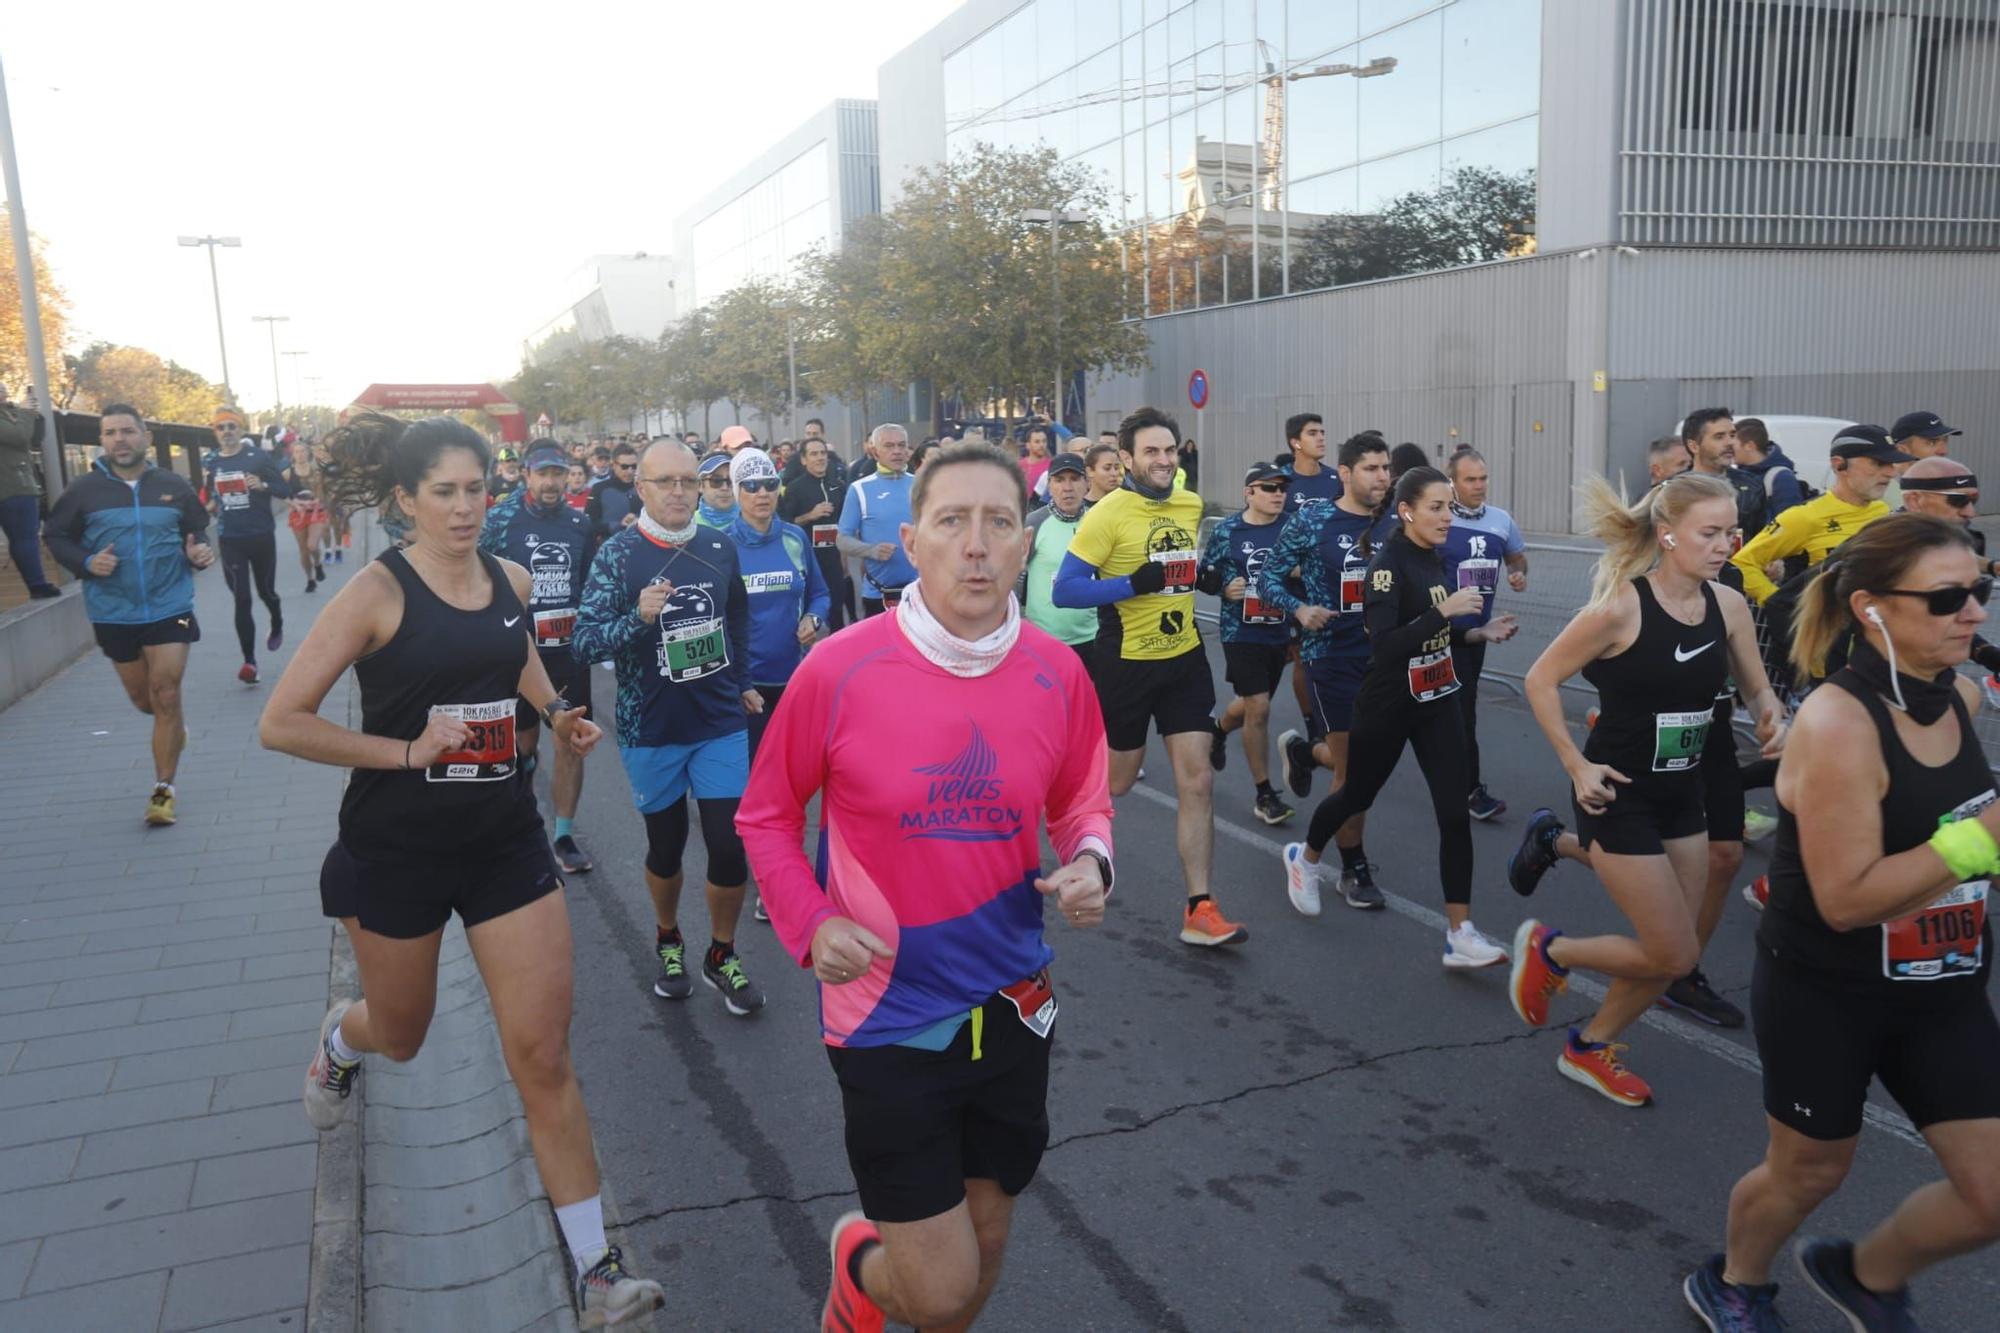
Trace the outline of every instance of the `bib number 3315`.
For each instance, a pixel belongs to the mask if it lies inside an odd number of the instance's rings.
[[[440,755],[425,770],[426,782],[493,781],[514,777],[516,769],[515,701],[511,699],[487,703],[435,705],[430,711],[432,715],[443,714],[457,718],[467,726],[469,736],[462,746]]]

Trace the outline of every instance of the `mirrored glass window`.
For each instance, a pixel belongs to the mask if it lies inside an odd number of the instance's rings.
[[[1118,24],[1118,6],[1111,0],[1080,0],[1076,7],[1076,45],[1079,56],[1089,56],[1115,43],[1120,35]]]
[[[1075,65],[1080,54],[1076,39],[1076,0],[1035,0],[1038,66],[1039,76],[1044,80]],[[1087,7],[1092,0],[1082,0]]]
[[[1540,85],[1540,0],[1459,0],[1443,12],[1442,134],[1451,135],[1537,111]]]
[[[1360,155],[1366,159],[1439,138],[1441,125],[1442,15],[1434,12],[1360,44],[1360,64],[1364,67],[1378,60],[1394,59],[1395,67],[1387,74],[1356,80],[1360,85]]]
[[[1417,13],[1435,7],[1437,0],[1359,0],[1359,16],[1360,29],[1363,34],[1378,32]],[[1294,6],[1313,3],[1313,0],[1293,0]]]
[[[1288,83],[1286,93],[1288,174],[1301,178],[1353,164],[1360,156],[1359,121],[1360,81],[1348,74],[1299,78]],[[1330,53],[1327,63],[1354,63],[1358,58],[1358,48],[1348,47]]]
[[[1355,41],[1359,35],[1356,0],[1292,0],[1289,10],[1289,25],[1287,35],[1287,53],[1292,64],[1314,62],[1325,53]]]

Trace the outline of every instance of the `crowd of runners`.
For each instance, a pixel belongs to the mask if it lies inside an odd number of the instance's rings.
[[[329,1010],[305,1080],[305,1111],[321,1130],[340,1123],[365,1057],[412,1059],[430,1026],[442,929],[455,912],[466,926],[590,1328],[638,1317],[665,1299],[606,1239],[589,1119],[568,1056],[573,958],[562,878],[594,869],[574,828],[588,755],[611,734],[645,833],[657,997],[685,1001],[697,975],[736,1017],[766,1006],[739,941],[746,906],[820,983],[820,1019],[861,1207],[833,1227],[825,1329],[969,1326],[997,1281],[1013,1209],[1047,1146],[1051,1032],[1059,1010],[1046,917],[1074,929],[1101,923],[1114,881],[1114,811],[1159,735],[1175,787],[1179,941],[1206,950],[1246,944],[1213,885],[1214,785],[1239,748],[1260,821],[1286,826],[1326,773],[1325,789],[1270,873],[1298,913],[1385,907],[1384,868],[1365,849],[1366,816],[1408,748],[1436,819],[1445,969],[1508,968],[1511,1007],[1539,1029],[1577,968],[1611,979],[1602,1003],[1561,1042],[1557,1071],[1624,1107],[1653,1100],[1618,1039],[1656,1003],[1720,1027],[1746,1023],[1700,969],[1751,838],[1776,833],[1771,870],[1744,890],[1761,912],[1749,1017],[1762,1064],[1769,1150],[1729,1196],[1724,1249],[1685,1280],[1685,1300],[1712,1330],[1777,1329],[1775,1256],[1848,1171],[1875,1078],[1931,1144],[1944,1171],[1859,1242],[1805,1239],[1794,1250],[1803,1279],[1860,1330],[1915,1329],[1908,1283],[1926,1267],[2000,1237],[2000,1033],[1989,1000],[1988,879],[2000,871],[2000,806],[1972,721],[1984,699],[1962,664],[2000,665],[1978,633],[1996,573],[1971,522],[1980,490],[1934,413],[1838,432],[1824,494],[1802,479],[1760,422],[1705,408],[1649,450],[1650,487],[1634,498],[1595,478],[1581,492],[1586,526],[1604,545],[1589,598],[1526,675],[1526,700],[1574,791],[1570,811],[1533,810],[1504,876],[1524,896],[1567,859],[1591,871],[1631,931],[1584,937],[1531,917],[1500,939],[1473,924],[1473,821],[1505,813],[1480,773],[1476,701],[1487,648],[1519,632],[1505,600],[1529,587],[1528,548],[1472,447],[1441,460],[1367,430],[1332,445],[1320,414],[1291,417],[1281,458],[1252,465],[1207,533],[1190,449],[1173,417],[1144,407],[1092,441],[1040,424],[1016,448],[877,427],[851,463],[809,422],[804,440],[760,449],[749,432],[501,449],[461,422],[357,414],[319,440],[245,436],[242,416],[221,412],[199,487],[154,465],[144,420],[116,403],[102,413],[102,457],[53,507],[47,545],[80,580],[101,648],[154,733],[148,824],[172,825],[196,572],[220,558],[233,600],[243,683],[258,683],[256,601],[267,609],[266,652],[283,642],[275,506],[285,504],[307,595],[348,547],[348,516],[373,509],[394,543],[334,593],[272,688],[259,725],[266,746],[350,771],[320,893],[353,942],[363,994]],[[692,959],[681,915],[685,849],[699,823],[707,936]],[[1214,595],[1228,703],[1219,708],[1195,596]],[[361,696],[358,727],[320,716],[321,701],[350,668]],[[1597,691],[1580,742],[1561,691],[1577,676]],[[1271,734],[1286,667],[1303,725]],[[1747,823],[1745,790],[1774,786],[1778,815]],[[532,777],[547,752],[551,817],[545,825]],[[1756,739],[1746,762],[1734,734],[1738,706]],[[591,687],[599,666],[616,682],[606,709]]]

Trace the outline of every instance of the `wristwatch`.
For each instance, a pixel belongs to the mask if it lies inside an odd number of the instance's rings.
[[[1108,895],[1111,888],[1113,880],[1112,868],[1109,859],[1094,849],[1087,848],[1082,850],[1080,856],[1087,856],[1097,863],[1103,885]]]
[[[556,724],[556,713],[563,711],[568,711],[571,707],[569,701],[560,693],[539,710],[542,718],[547,725],[553,730]]]
[[[804,618],[811,623],[812,629],[816,632],[823,627],[824,622],[815,614],[808,612]]]

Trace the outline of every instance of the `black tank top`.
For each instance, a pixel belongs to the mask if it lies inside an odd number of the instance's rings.
[[[1781,801],[1775,851],[1769,873],[1771,896],[1758,928],[1758,942],[1779,958],[1871,988],[1913,998],[1962,992],[1956,981],[1970,981],[1983,995],[1992,944],[1985,916],[1987,884],[1983,879],[1954,887],[1925,909],[1889,923],[1839,933],[1828,927],[1818,909],[1803,867],[1796,816]],[[1881,810],[1884,855],[1896,855],[1927,841],[1946,817],[1969,818],[1995,799],[1993,778],[1962,700],[1954,695],[1951,705],[1960,730],[1959,750],[1947,763],[1933,768],[1911,757],[1896,730],[1887,702],[1848,669],[1830,675],[1824,685],[1839,687],[1861,701],[1875,724],[1889,779]]]
[[[454,708],[473,733],[463,751],[445,755],[424,771],[353,769],[343,796],[339,824],[341,840],[358,859],[453,860],[490,854],[534,833],[540,819],[531,791],[519,778],[515,742],[516,696],[528,653],[522,606],[498,560],[483,551],[478,554],[493,587],[490,605],[477,611],[460,610],[440,600],[397,549],[379,557],[403,590],[402,620],[390,642],[354,663],[362,700],[362,732],[406,741],[422,736],[434,708]]]
[[[1622,653],[1588,662],[1581,673],[1599,692],[1600,715],[1582,750],[1587,759],[1614,767],[1640,787],[1698,781],[1702,749],[1713,725],[1716,698],[1729,672],[1726,622],[1713,590],[1706,582],[1701,588],[1705,611],[1701,625],[1687,625],[1660,606],[1649,578],[1632,579],[1639,603],[1640,625],[1637,637]]]

